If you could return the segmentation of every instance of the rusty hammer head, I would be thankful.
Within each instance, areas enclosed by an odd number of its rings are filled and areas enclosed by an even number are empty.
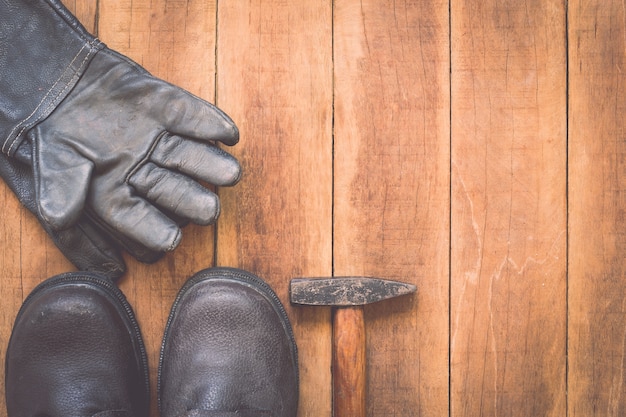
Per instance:
[[[294,278],[290,284],[290,299],[293,304],[328,306],[356,306],[368,304],[403,295],[412,293],[416,291],[416,286],[400,282],[368,277],[335,277],[331,278]]]

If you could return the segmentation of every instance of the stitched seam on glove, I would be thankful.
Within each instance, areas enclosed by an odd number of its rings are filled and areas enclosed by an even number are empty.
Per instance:
[[[11,131],[5,140],[3,145],[2,152],[9,155],[13,154],[17,145],[21,142],[20,138],[26,130],[35,125],[49,115],[50,110],[58,105],[59,98],[62,98],[67,90],[76,84],[68,81],[65,86],[57,92],[53,98],[49,99],[49,96],[56,90],[56,86],[63,80],[70,80],[80,73],[92,56],[100,49],[102,44],[98,39],[94,40],[84,45],[77,53],[60,76],[44,96],[40,102],[30,114],[16,125]],[[82,55],[85,48],[89,48],[78,68],[72,70],[74,62]],[[47,106],[44,110],[40,111],[40,107],[47,102]],[[34,120],[30,121],[28,120],[35,116]]]

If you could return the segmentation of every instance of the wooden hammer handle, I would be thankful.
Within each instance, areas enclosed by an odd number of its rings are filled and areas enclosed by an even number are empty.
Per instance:
[[[363,307],[341,307],[335,309],[333,320],[333,376],[333,417],[365,417],[366,364],[366,345]]]

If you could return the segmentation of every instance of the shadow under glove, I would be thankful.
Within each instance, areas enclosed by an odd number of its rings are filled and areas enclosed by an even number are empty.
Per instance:
[[[213,223],[219,215],[219,199],[203,183],[224,186],[234,185],[240,178],[240,167],[236,159],[216,146],[215,141],[231,146],[238,142],[238,131],[232,120],[215,106],[175,86],[153,77],[137,64],[108,48],[88,33],[72,15],[56,0],[7,0],[0,3],[0,141],[3,153],[11,157],[30,154],[36,214],[48,232],[66,230],[78,224],[86,212],[90,222],[105,233],[105,240],[114,236],[128,246],[134,246],[158,253],[175,249],[181,238],[180,224],[188,221],[203,225]]]

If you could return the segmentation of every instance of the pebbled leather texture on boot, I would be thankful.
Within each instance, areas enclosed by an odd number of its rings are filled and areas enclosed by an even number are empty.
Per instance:
[[[147,417],[149,412],[149,388],[146,356],[140,332],[131,309],[123,295],[110,280],[89,273],[70,273],[48,279],[38,286],[27,298],[17,316],[7,351],[5,368],[6,402],[9,417],[33,417],[37,416],[58,417]]]
[[[245,271],[226,268],[210,268],[202,271],[191,277],[179,292],[168,321],[162,347],[158,379],[158,401],[162,417],[219,417],[224,416],[277,417],[295,417],[297,413],[298,393],[298,374],[297,351],[291,327],[284,309],[278,298],[268,285],[259,278]]]

